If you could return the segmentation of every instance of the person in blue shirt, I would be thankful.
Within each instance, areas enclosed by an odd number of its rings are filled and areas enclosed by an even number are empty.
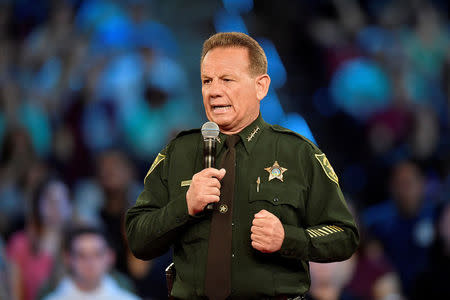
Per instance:
[[[408,295],[416,277],[426,265],[429,257],[429,250],[434,238],[434,203],[425,196],[425,184],[423,174],[415,163],[408,161],[402,161],[395,165],[391,174],[390,189],[391,199],[387,201],[369,208],[363,213],[363,221],[369,232],[382,243],[387,256],[399,273],[404,292]]]

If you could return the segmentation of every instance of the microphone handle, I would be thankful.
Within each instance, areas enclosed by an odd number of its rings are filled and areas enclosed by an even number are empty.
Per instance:
[[[215,166],[216,143],[215,139],[209,138],[204,140],[204,168],[214,168]],[[213,211],[214,209],[214,203],[210,203],[206,205],[205,210],[206,211]]]
[[[204,168],[214,168],[215,166],[215,156],[216,148],[215,141],[212,139],[206,139],[204,142]]]

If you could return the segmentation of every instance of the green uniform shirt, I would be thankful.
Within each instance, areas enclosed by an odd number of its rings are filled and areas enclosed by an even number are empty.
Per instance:
[[[243,140],[236,145],[236,179],[232,218],[232,296],[248,298],[284,294],[304,294],[309,288],[310,282],[308,261],[329,262],[347,259],[353,254],[358,244],[359,236],[354,220],[348,209],[338,183],[338,179],[324,154],[313,144],[302,136],[276,125],[269,125],[260,117],[238,134]],[[186,195],[192,176],[203,169],[203,142],[200,130],[191,130],[180,134],[157,156],[144,181],[145,186],[136,203],[126,214],[126,230],[130,248],[137,258],[148,259],[161,255],[173,246],[173,256],[177,274],[172,293],[177,298],[194,299],[203,297],[211,214],[202,213],[193,217],[188,214]],[[281,248],[278,252],[267,254],[259,252],[251,246],[250,229],[254,215],[264,208],[278,217],[284,226],[285,238]],[[216,162],[220,162],[226,149],[225,143],[226,135],[219,133]]]

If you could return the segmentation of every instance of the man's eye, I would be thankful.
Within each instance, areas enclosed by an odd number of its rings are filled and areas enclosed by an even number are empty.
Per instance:
[[[228,78],[224,78],[226,79],[222,79],[227,82],[233,81],[232,80]]]
[[[203,82],[203,84],[208,84],[212,81],[209,79],[204,79]]]

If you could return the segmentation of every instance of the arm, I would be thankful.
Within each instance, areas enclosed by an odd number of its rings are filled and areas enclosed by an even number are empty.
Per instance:
[[[126,215],[126,232],[130,249],[137,258],[144,259],[150,259],[165,253],[169,248],[177,239],[179,232],[188,221],[188,211],[185,196],[180,194],[177,198],[169,199],[169,194],[167,182],[167,173],[170,157],[170,143],[158,156],[149,171],[144,181],[144,189],[138,198],[135,205],[129,209]]]
[[[334,172],[325,155],[315,148],[309,147],[307,152],[300,158],[301,166],[304,166],[305,177],[309,179],[309,189],[308,198],[306,201],[306,218],[303,223],[305,228],[288,225],[283,225],[285,235],[283,243],[280,250],[281,254],[288,257],[295,257],[310,261],[321,262],[330,262],[348,259],[355,251],[359,242],[359,234],[353,218],[348,208],[339,186],[337,177]]]
[[[209,203],[220,201],[220,181],[225,174],[225,169],[219,170],[212,168],[204,169],[193,175],[191,184],[186,194],[180,193],[174,197],[170,197],[168,185],[168,174],[171,144],[158,155],[158,156],[152,165],[144,181],[144,189],[138,198],[136,204],[126,214],[126,231],[130,249],[137,258],[150,259],[165,253],[178,238],[185,227],[199,220],[196,214],[203,212],[204,207]]]

